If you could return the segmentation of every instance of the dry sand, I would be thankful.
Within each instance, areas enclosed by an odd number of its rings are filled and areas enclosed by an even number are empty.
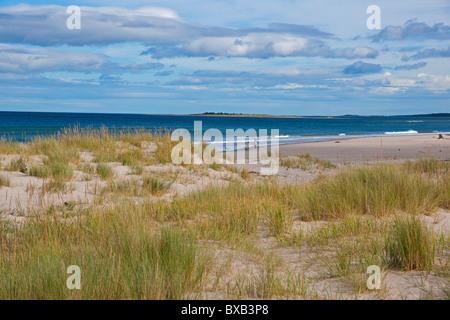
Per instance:
[[[329,160],[338,163],[344,163],[349,162],[354,163],[393,160],[411,160],[429,157],[433,157],[442,160],[450,160],[450,135],[444,135],[444,139],[439,139],[437,134],[431,135],[398,136],[392,137],[378,137],[347,139],[343,139],[330,141],[290,144],[280,146],[280,153],[284,156],[300,153],[309,153],[314,157]]]

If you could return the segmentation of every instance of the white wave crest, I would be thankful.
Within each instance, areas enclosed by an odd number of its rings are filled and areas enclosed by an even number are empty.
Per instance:
[[[384,132],[384,134],[389,135],[398,135],[413,134],[417,134],[418,132],[414,130],[409,130],[407,131],[396,131],[388,132]]]

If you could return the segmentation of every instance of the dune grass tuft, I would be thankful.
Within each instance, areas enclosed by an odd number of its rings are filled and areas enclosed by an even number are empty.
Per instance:
[[[422,222],[418,217],[412,216],[395,218],[393,229],[385,240],[386,258],[388,265],[409,271],[414,270],[430,270],[434,265],[436,246],[436,242],[432,233]]]
[[[349,214],[384,216],[401,211],[413,214],[428,213],[440,206],[445,205],[449,191],[442,187],[441,183],[428,179],[417,174],[412,174],[402,166],[391,164],[379,164],[362,168],[352,168],[345,170],[330,178],[322,179],[314,184],[303,188],[300,196],[299,203],[300,212],[303,217],[313,219],[320,219],[341,218]]]
[[[294,156],[290,156],[282,158],[280,164],[281,166],[289,168],[298,168],[303,170],[307,170],[316,167],[322,169],[333,169],[337,166],[330,161],[317,158],[313,158],[309,153],[305,154],[298,154]]]
[[[143,190],[149,192],[154,195],[160,194],[166,191],[170,188],[171,184],[170,182],[161,181],[161,180],[155,177],[147,175],[149,176],[143,176]]]
[[[112,169],[109,165],[105,164],[98,164],[96,170],[97,174],[102,178],[100,179],[108,179],[112,177],[113,177],[114,174]]]
[[[32,166],[29,170],[29,174],[30,176],[34,176],[40,178],[48,178],[50,175],[49,169],[45,166]]]
[[[10,182],[9,178],[6,177],[2,175],[0,175],[0,188],[6,186],[4,187],[8,187],[10,186]]]

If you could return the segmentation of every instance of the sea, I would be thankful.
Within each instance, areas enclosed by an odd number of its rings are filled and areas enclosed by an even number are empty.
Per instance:
[[[225,138],[213,138],[207,142],[219,145],[226,141],[226,129],[241,129],[245,131],[249,129],[255,129],[257,133],[256,140],[263,141],[267,140],[267,136],[260,133],[260,129],[266,129],[268,134],[274,134],[272,130],[278,130],[277,137],[280,144],[298,143],[362,137],[416,135],[434,134],[439,133],[450,134],[450,115],[378,116],[307,117],[303,118],[254,117],[201,115],[156,115],[134,114],[80,113],[18,112],[0,112],[0,138],[22,142],[27,142],[38,136],[43,137],[55,135],[65,128],[108,128],[114,130],[128,130],[143,129],[155,131],[166,130],[172,132],[177,129],[186,129],[194,135],[194,121],[201,121],[203,133],[209,129],[219,129]],[[237,137],[235,141],[241,139]]]

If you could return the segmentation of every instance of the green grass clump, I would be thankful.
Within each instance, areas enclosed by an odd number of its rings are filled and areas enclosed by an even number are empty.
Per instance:
[[[49,165],[52,177],[57,180],[70,180],[73,176],[74,172],[73,169],[70,164],[64,163],[54,162]]]
[[[322,169],[333,169],[337,166],[330,161],[317,158],[313,158],[309,153],[306,154],[299,154],[295,156],[286,157],[281,159],[280,164],[281,166],[289,168],[298,168],[303,170],[307,170],[312,168],[315,166]]]
[[[0,188],[6,186],[4,187],[8,187],[10,186],[10,182],[9,178],[6,177],[2,175],[0,175]]]
[[[50,176],[50,172],[48,168],[44,166],[32,166],[29,170],[29,174],[30,176],[34,176],[40,178],[47,178]]]
[[[289,232],[294,220],[294,215],[286,209],[281,207],[275,208],[268,208],[268,221],[269,231],[276,236],[281,236],[286,233]]]
[[[111,167],[106,164],[98,164],[96,170],[97,174],[102,178],[100,179],[108,179],[112,177],[113,177],[113,171]]]
[[[50,177],[56,180],[69,180],[73,177],[74,171],[70,164],[64,164],[56,162],[48,165],[40,166],[32,166],[29,170],[29,175],[34,176],[40,178],[46,178]]]
[[[350,214],[384,216],[401,211],[414,214],[421,213],[428,213],[447,202],[448,190],[442,188],[439,182],[408,172],[404,167],[392,164],[380,164],[374,166],[359,168],[352,168],[342,171],[333,177],[321,179],[314,184],[303,187],[299,199],[299,208],[302,216],[306,218],[321,219],[340,218]]]
[[[220,186],[212,186],[175,200],[170,204],[154,205],[152,209],[157,216],[163,216],[171,220],[175,220],[182,224],[191,219],[197,220],[196,224],[192,226],[198,237],[204,239],[224,240],[230,243],[238,243],[246,237],[253,234],[264,219],[265,215],[265,209],[270,205],[265,198],[257,198],[258,194],[258,185],[246,186],[242,183],[235,183],[226,187]]]
[[[397,267],[407,271],[416,270],[429,270],[433,267],[435,259],[436,243],[433,234],[422,222],[418,217],[412,216],[395,219],[393,229],[385,241],[386,255],[386,259],[388,264],[393,267]]]
[[[162,193],[166,191],[170,188],[171,184],[171,183],[163,181],[155,177],[151,176],[146,176],[144,177],[143,178],[143,188],[144,190],[149,192],[154,195],[156,195]]]
[[[429,159],[425,158],[420,160],[410,161],[411,160],[406,161],[404,165],[407,170],[411,172],[419,173],[434,174],[450,174],[450,163],[447,161],[442,161],[432,158]]]
[[[56,180],[70,180],[73,176],[74,172],[72,167],[68,164],[56,163],[50,163],[52,164],[41,166],[32,166],[29,170],[29,175],[34,176],[40,178],[48,178],[50,177]]]
[[[116,154],[117,153],[116,149],[117,149],[115,145],[110,146],[112,147],[104,146],[103,146],[98,149],[94,151],[94,162],[99,163],[107,163],[114,162],[118,161]]]
[[[82,218],[69,223],[48,215],[33,218],[20,229],[11,230],[5,221],[0,221],[0,256],[9,258],[0,260],[0,299],[23,299],[41,300],[56,299],[181,299],[194,297],[202,292],[203,283],[211,262],[208,253],[197,246],[192,235],[176,227],[156,228],[155,223],[141,207],[125,202],[115,208],[88,210]],[[71,265],[78,265],[81,270],[81,290],[70,290],[65,286],[68,277],[67,268]],[[14,240],[7,240],[6,234],[15,231]]]
[[[132,149],[134,150],[129,150],[121,154],[120,153],[119,160],[121,161],[123,165],[130,166],[136,166],[141,162],[144,157],[144,155],[142,151],[137,149]]]
[[[50,177],[54,179],[67,181],[73,177],[73,170],[72,165],[78,165],[80,161],[78,151],[74,146],[70,146],[68,145],[57,137],[46,137],[44,138],[38,137],[28,143],[26,153],[30,155],[43,155],[43,162],[45,169],[39,169],[35,166],[31,175],[39,177]]]
[[[64,142],[54,137],[47,138],[37,138],[28,144],[28,154],[47,156],[43,159],[44,165],[48,167],[54,176],[54,178],[60,178],[69,179],[73,176],[70,173],[71,169],[70,164],[79,164],[79,156],[78,151],[75,147],[66,145]]]

